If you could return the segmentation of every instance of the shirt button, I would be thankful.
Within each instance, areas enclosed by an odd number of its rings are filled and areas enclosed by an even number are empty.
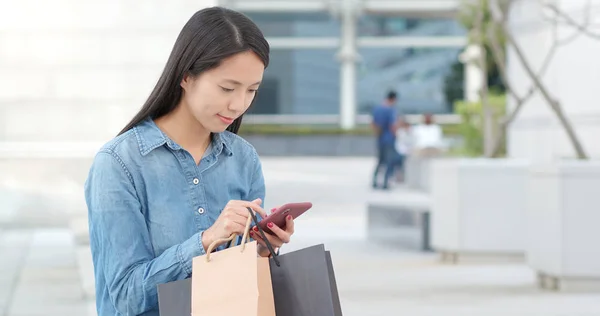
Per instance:
[[[199,214],[202,214],[206,211],[202,208],[199,208],[198,211]]]
[[[199,182],[199,179],[198,178],[194,178],[193,181],[193,182],[196,186]]]

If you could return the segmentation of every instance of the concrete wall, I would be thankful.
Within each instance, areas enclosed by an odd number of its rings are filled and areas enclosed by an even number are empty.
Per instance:
[[[177,1],[148,0],[144,1],[122,0],[54,0],[0,1],[0,142],[13,141],[50,141],[54,142],[75,141],[105,141],[115,135],[142,104],[152,89],[167,59],[178,33],[191,15],[201,8],[214,5],[217,0]]]
[[[553,96],[561,102],[564,110],[572,124],[576,126],[576,131],[589,155],[595,158],[600,158],[600,143],[597,138],[600,133],[600,105],[598,100],[600,93],[597,87],[600,80],[600,41],[581,35],[559,47],[543,79]],[[540,95],[536,94],[525,106],[522,112],[509,129],[508,138],[508,152],[511,157],[528,158],[538,161],[556,160],[575,156],[574,152],[555,116]],[[539,70],[553,42],[552,23],[544,20],[544,16],[553,17],[551,11],[543,10],[540,1],[519,0],[514,2],[510,17],[510,26],[515,37],[534,69]],[[585,13],[589,13],[591,25],[597,25],[600,21],[599,0],[591,0],[591,9],[586,10],[586,0],[556,0],[555,3],[574,20],[583,24]],[[509,75],[513,85],[522,96],[531,86],[531,82],[512,49],[508,52]],[[578,31],[564,23],[559,23],[557,36],[560,41],[569,38]],[[598,31],[592,27],[592,32]]]

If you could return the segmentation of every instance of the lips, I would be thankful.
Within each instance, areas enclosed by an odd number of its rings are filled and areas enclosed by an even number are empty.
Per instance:
[[[232,124],[234,120],[233,118],[228,117],[217,114],[217,115],[222,122],[229,125],[230,124]]]

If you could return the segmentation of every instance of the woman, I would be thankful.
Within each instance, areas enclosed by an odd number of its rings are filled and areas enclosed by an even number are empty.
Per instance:
[[[117,137],[103,147],[96,156],[85,185],[85,196],[88,207],[90,233],[96,285],[96,302],[98,315],[157,315],[157,285],[190,277],[193,257],[202,256],[213,241],[229,236],[233,233],[242,234],[250,208],[265,218],[263,203],[265,188],[260,160],[254,148],[236,134],[240,126],[243,114],[253,101],[269,61],[269,45],[256,25],[243,15],[227,9],[215,7],[198,11],[182,29],[158,83],[139,112]],[[286,231],[269,223],[274,234],[267,237],[276,248],[289,241],[294,229],[293,220],[287,218]],[[269,252],[261,238],[255,232],[251,235],[259,244],[258,255],[268,256]],[[227,245],[220,245],[219,251]]]

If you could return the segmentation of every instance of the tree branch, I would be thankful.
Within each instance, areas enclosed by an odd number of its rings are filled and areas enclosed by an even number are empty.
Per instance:
[[[587,155],[576,134],[573,128],[565,115],[559,102],[552,97],[546,87],[541,81],[540,77],[535,74],[523,51],[506,25],[503,23],[504,17],[501,11],[497,0],[490,0],[489,3],[490,10],[493,21],[500,27],[506,37],[507,43],[511,45],[517,57],[527,74],[533,82],[534,87],[539,91],[544,99],[548,104],[559,120],[573,146],[578,158],[581,159],[587,159]]]
[[[500,154],[501,144],[505,136],[506,127],[513,122],[527,101],[532,97],[536,90],[535,86],[530,87],[527,92],[523,97],[520,97],[510,83],[506,71],[505,55],[503,50],[500,45],[497,35],[497,23],[492,22],[488,31],[488,36],[492,50],[492,55],[498,67],[500,77],[508,92],[515,100],[515,107],[512,112],[511,112],[501,120],[497,129],[496,136],[494,143],[492,156],[496,157]],[[547,69],[556,51],[559,42],[554,41],[550,50],[546,56],[541,68],[538,72],[538,76],[543,76]],[[506,23],[504,19],[501,23]]]
[[[553,11],[556,16],[562,18],[565,23],[570,26],[576,29],[581,34],[587,35],[589,37],[596,40],[600,40],[600,34],[593,33],[589,30],[590,18],[589,16],[591,8],[591,4],[589,0],[588,0],[584,9],[586,16],[584,20],[584,24],[577,23],[574,19],[558,8],[555,4],[549,3],[544,3],[544,7],[545,7]]]
[[[483,142],[484,156],[489,157],[493,154],[494,128],[493,112],[490,106],[488,97],[487,66],[487,51],[485,43],[485,28],[484,21],[486,13],[484,6],[484,0],[478,0],[477,12],[477,16],[475,21],[473,30],[476,34],[476,42],[480,49],[478,60],[482,76],[481,81],[481,89],[479,93],[483,112]]]

